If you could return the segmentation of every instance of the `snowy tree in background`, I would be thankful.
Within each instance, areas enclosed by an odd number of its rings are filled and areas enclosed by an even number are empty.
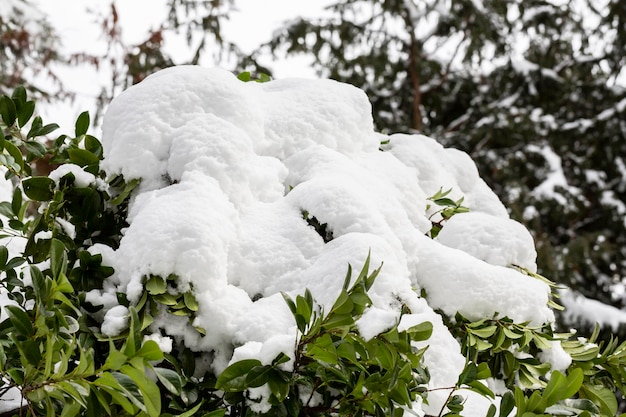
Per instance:
[[[266,47],[276,54],[313,54],[319,74],[362,87],[371,99],[376,125],[384,131],[424,131],[444,144],[466,150],[477,163],[482,176],[506,204],[512,216],[532,229],[539,251],[539,271],[585,295],[619,307],[626,305],[624,282],[626,275],[626,98],[624,63],[626,52],[626,4],[622,1],[583,1],[563,2],[541,1],[373,1],[349,0],[332,5],[333,18],[291,21]]]
[[[52,68],[53,64],[64,61],[59,52],[58,38],[47,21],[45,15],[27,2],[22,0],[8,0],[3,2],[0,12],[0,92],[5,94],[9,93],[19,85],[27,85],[29,90],[35,93],[37,97],[50,99],[54,95],[59,94],[61,87]],[[41,80],[46,78],[51,79],[56,85],[57,89],[51,91]]]

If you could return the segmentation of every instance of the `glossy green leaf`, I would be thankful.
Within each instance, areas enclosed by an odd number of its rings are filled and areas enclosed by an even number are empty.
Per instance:
[[[35,107],[35,101],[24,101],[17,112],[18,125],[23,128],[28,122],[34,113]]]
[[[3,245],[0,245],[0,270],[4,270],[5,267],[7,263],[9,254],[7,247]]]
[[[45,157],[47,151],[46,150],[45,146],[38,142],[34,140],[30,140],[32,141],[27,141],[23,143],[23,145],[26,151],[31,155],[28,156],[33,157],[41,158]]]
[[[142,402],[141,395],[135,384],[133,383],[132,379],[125,375],[118,372],[113,373],[105,372],[98,377],[93,383],[107,392],[112,398],[113,403],[120,405],[126,412],[132,415],[136,414],[136,408],[146,410]]]
[[[188,291],[183,294],[184,305],[191,311],[194,312],[198,311],[199,307],[198,301],[197,301],[195,296],[194,295],[191,291]]]
[[[42,357],[41,352],[39,348],[39,344],[33,340],[28,339],[18,343],[18,348],[22,354],[27,360],[31,365],[37,367],[41,361]]]
[[[338,363],[338,354],[331,337],[327,332],[320,337],[311,342],[307,347],[305,355],[319,361],[333,365]]]
[[[121,372],[131,378],[135,385],[139,388],[147,414],[152,417],[158,417],[161,413],[161,399],[160,392],[156,383],[146,376],[144,368],[138,369],[137,367],[126,365],[121,368]]]
[[[135,354],[135,355],[143,358],[147,361],[158,361],[163,359],[163,353],[159,347],[159,345],[153,340],[146,340],[141,347]]]
[[[614,416],[617,412],[618,407],[617,400],[612,390],[602,386],[597,386],[583,385],[580,390],[581,394],[592,401],[597,405],[603,415]]]
[[[54,279],[57,279],[61,274],[65,274],[67,269],[67,263],[68,261],[65,246],[59,239],[53,238],[50,245],[50,266],[52,274]]]
[[[24,158],[22,153],[17,146],[10,142],[6,140],[3,141],[5,150],[9,153],[18,167],[20,172],[24,170]]]
[[[432,334],[433,328],[432,323],[428,322],[424,322],[417,325],[413,326],[405,331],[411,336],[411,340],[416,341],[424,341],[429,339]]]
[[[0,98],[0,115],[3,121],[6,126],[11,127],[14,123],[17,116],[15,104],[11,98],[5,95]]]
[[[18,85],[14,90],[11,96],[11,98],[20,103],[22,103],[26,102],[27,98],[27,93],[25,87],[21,85]]]
[[[177,395],[181,395],[183,384],[184,384],[180,375],[176,372],[170,369],[157,367],[154,367],[153,370],[157,376],[160,383],[171,393]]]
[[[262,366],[262,363],[256,359],[246,359],[234,363],[229,366],[218,376],[215,387],[226,392],[233,392],[242,391],[247,388],[246,381],[247,376],[250,370],[258,366]]]
[[[41,127],[35,131],[29,132],[29,134],[28,138],[41,136],[45,136],[59,128],[59,125],[55,123],[51,123]]]
[[[157,295],[166,293],[167,288],[167,284],[165,280],[159,276],[151,275],[146,282],[145,287],[149,294],[153,295]]]
[[[83,135],[86,134],[90,124],[90,117],[88,112],[84,110],[78,117],[75,123],[75,136],[78,137]]]
[[[9,317],[9,319],[15,330],[19,335],[27,337],[31,337],[34,333],[34,329],[30,318],[26,312],[21,308],[17,306],[11,305],[5,305],[4,308]]]
[[[27,178],[22,181],[23,188],[26,196],[32,200],[39,201],[48,201],[52,199],[54,193],[55,183],[53,180],[47,177],[40,177],[33,177]]]
[[[257,366],[251,369],[246,376],[245,385],[250,388],[254,388],[259,387],[267,383],[273,370],[271,366],[267,365]]]
[[[77,148],[73,148],[68,150],[69,157],[71,162],[79,166],[83,167],[91,165],[95,165],[99,163],[99,158],[88,150]]]

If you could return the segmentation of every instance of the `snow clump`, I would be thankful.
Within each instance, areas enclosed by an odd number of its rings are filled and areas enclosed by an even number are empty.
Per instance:
[[[167,314],[158,315],[149,329],[164,340],[182,342],[200,355],[210,355],[210,369],[219,374],[231,361],[254,357],[268,364],[280,351],[292,357],[297,334],[295,322],[280,293],[302,294],[307,287],[327,311],[338,295],[349,263],[358,272],[370,252],[373,267],[385,263],[370,293],[374,305],[357,323],[365,338],[391,327],[400,315],[401,303],[411,308],[401,327],[431,321],[435,327],[424,360],[431,373],[430,388],[453,387],[465,363],[460,348],[434,309],[475,319],[507,316],[518,322],[528,321],[537,325],[554,322],[547,285],[510,267],[514,265],[536,271],[534,243],[526,229],[508,217],[506,209],[480,177],[468,154],[445,148],[426,136],[397,134],[388,136],[374,132],[370,103],[362,90],[330,80],[278,80],[265,83],[243,83],[228,71],[187,66],[162,70],[127,90],[111,103],[103,124],[104,168],[109,175],[122,174],[126,180],[142,179],[129,207],[129,225],[117,250],[104,256],[115,270],[102,289],[89,294],[89,302],[106,305],[102,330],[109,335],[124,329],[123,311],[112,303],[116,292],[124,292],[132,303],[140,300],[147,276],[176,276],[177,292],[192,291],[200,305],[193,325],[182,318]],[[427,198],[441,189],[451,189],[450,199],[463,198],[471,213],[454,215],[434,241],[425,235],[432,225],[427,212]],[[439,411],[448,392],[434,390],[423,410]],[[472,407],[487,410],[477,398]],[[194,326],[205,328],[206,336],[199,335]],[[325,229],[323,234],[313,226],[314,221]]]

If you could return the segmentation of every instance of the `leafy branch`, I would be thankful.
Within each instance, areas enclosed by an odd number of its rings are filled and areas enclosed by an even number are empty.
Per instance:
[[[432,225],[431,229],[428,234],[432,239],[436,238],[442,229],[444,223],[456,214],[469,212],[469,208],[462,205],[465,197],[461,197],[459,200],[455,201],[447,197],[453,189],[445,191],[441,188],[434,194],[426,199],[433,202],[437,206],[442,207],[430,214],[429,219]],[[426,207],[428,213],[432,207],[429,203]],[[434,220],[437,216],[439,220]]]

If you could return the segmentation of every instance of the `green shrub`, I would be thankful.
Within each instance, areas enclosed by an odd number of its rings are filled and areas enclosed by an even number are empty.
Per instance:
[[[269,365],[252,358],[232,363],[220,374],[195,375],[195,353],[178,341],[169,353],[163,353],[156,342],[144,339],[153,313],[164,307],[172,314],[186,316],[192,322],[199,304],[190,291],[175,296],[163,291],[173,277],[145,276],[143,297],[135,306],[118,293],[118,303],[127,309],[128,329],[114,339],[100,334],[95,316],[99,308],[86,302],[86,292],[102,287],[103,280],[114,273],[110,267],[102,265],[102,256],[88,251],[96,242],[117,249],[126,221],[128,201],[138,181],[127,182],[121,177],[108,178],[100,168],[103,147],[96,138],[88,134],[89,114],[79,115],[73,137],[62,135],[50,142],[46,138],[59,127],[34,116],[35,105],[20,87],[10,96],[0,98],[1,121],[0,162],[14,186],[11,201],[0,202],[3,244],[0,248],[0,288],[13,303],[4,307],[0,321],[0,397],[12,389],[18,389],[24,401],[14,415],[80,416],[123,415],[156,416],[323,416],[399,416],[409,413],[414,403],[428,402],[430,389],[447,390],[448,398],[439,415],[456,416],[463,412],[463,397],[456,392],[463,387],[492,400],[497,396],[482,382],[495,377],[506,384],[499,410],[492,404],[487,415],[528,417],[542,415],[614,416],[617,411],[616,390],[624,393],[626,377],[626,344],[612,340],[605,344],[568,335],[555,334],[549,326],[533,327],[504,318],[472,321],[462,316],[444,317],[449,330],[458,339],[467,362],[455,386],[428,388],[429,372],[422,360],[425,348],[417,349],[415,343],[429,340],[433,326],[426,322],[400,332],[397,324],[371,339],[362,338],[356,323],[372,302],[367,294],[381,268],[369,273],[369,258],[354,281],[350,268],[338,298],[327,312],[317,305],[309,291],[294,298],[283,295],[299,331],[292,358],[282,352]],[[559,342],[574,361],[563,374],[538,359],[540,350]],[[430,199],[441,208],[442,222],[434,223],[430,235],[434,238],[449,217],[467,209],[441,191]],[[267,385],[266,404],[261,404],[249,392]],[[43,175],[47,167],[66,166],[60,178]],[[6,245],[20,243],[24,250],[13,254]],[[403,305],[400,316],[411,311]]]

